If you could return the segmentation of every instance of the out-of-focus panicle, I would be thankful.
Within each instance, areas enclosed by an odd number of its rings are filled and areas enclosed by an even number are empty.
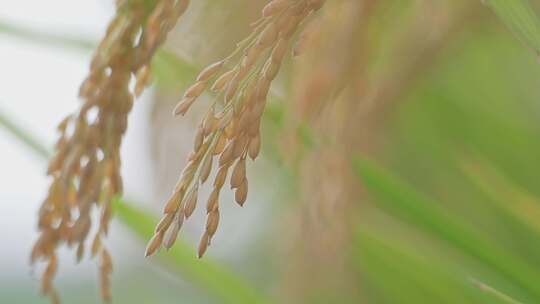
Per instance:
[[[69,116],[58,125],[60,136],[55,147],[55,153],[49,164],[47,173],[52,179],[48,194],[39,211],[39,224],[40,236],[34,245],[31,255],[31,264],[44,259],[47,265],[42,277],[42,292],[50,297],[53,303],[58,303],[58,296],[52,282],[58,266],[57,249],[63,244],[76,248],[76,259],[81,260],[86,252],[85,247],[93,226],[91,213],[95,206],[100,210],[100,217],[90,245],[91,257],[99,256],[99,273],[102,298],[106,301],[111,299],[109,276],[112,270],[112,259],[101,238],[107,235],[111,218],[113,197],[122,194],[122,180],[120,174],[120,145],[127,126],[127,117],[133,105],[134,97],[141,93],[150,80],[150,61],[157,48],[165,39],[167,34],[188,6],[188,0],[160,0],[151,2],[140,0],[117,1],[117,13],[111,22],[92,60],[89,75],[80,87],[80,97],[84,101],[78,112]],[[136,79],[135,89],[130,90],[129,84],[132,77]]]
[[[287,263],[283,283],[288,302],[300,303],[309,302],[323,292],[332,300],[340,302],[345,294],[356,299],[360,282],[346,255],[351,252],[351,245],[358,221],[358,203],[363,199],[364,194],[350,168],[354,152],[371,153],[376,145],[383,108],[400,101],[413,82],[441,51],[441,43],[451,41],[447,38],[460,32],[456,30],[463,27],[463,16],[468,16],[472,8],[467,5],[453,11],[448,9],[449,3],[419,2],[413,6],[430,18],[414,18],[399,31],[380,28],[380,14],[387,9],[385,1],[366,0],[362,1],[336,0],[327,2],[324,11],[306,27],[293,47],[294,55],[301,55],[295,62],[292,78],[292,97],[289,104],[288,120],[284,129],[287,134],[283,155],[286,161],[294,162],[298,169],[298,195],[295,199],[299,206],[290,224],[285,227],[291,238],[291,250],[287,252]],[[309,126],[314,143],[308,148],[296,132],[299,125],[304,123]],[[325,276],[315,276],[304,270],[316,268]],[[381,38],[393,42],[388,44],[372,43]],[[424,11],[427,4],[431,9]]]
[[[145,255],[152,255],[163,245],[170,247],[174,241],[184,219],[192,214],[196,206],[199,186],[206,181],[214,164],[218,169],[213,185],[213,190],[206,205],[207,219],[206,228],[201,238],[198,255],[203,256],[216,231],[220,219],[219,204],[219,195],[227,179],[228,173],[231,169],[230,188],[235,190],[235,201],[241,206],[246,202],[248,190],[248,180],[246,176],[246,160],[248,156],[253,160],[258,156],[261,145],[260,124],[267,100],[267,96],[272,82],[279,72],[283,59],[293,43],[292,38],[305,20],[322,7],[324,0],[272,0],[262,9],[262,17],[252,24],[253,30],[249,36],[240,42],[230,56],[209,66],[201,72],[192,86],[187,89],[183,97],[173,111],[175,115],[184,115],[203,92],[210,91],[215,97],[207,113],[199,126],[195,137],[194,148],[176,186],[164,207],[162,219],[156,228],[154,237],[150,240]]]
[[[293,71],[293,96],[289,102],[290,116],[284,129],[286,142],[283,146],[285,161],[294,162],[298,169],[298,195],[295,199],[298,207],[291,222],[286,229],[290,236],[291,250],[287,254],[287,263],[283,288],[288,300],[297,303],[309,302],[322,290],[333,293],[328,299],[342,299],[339,295],[355,292],[358,284],[349,267],[347,256],[351,242],[350,234],[354,229],[354,209],[360,199],[358,183],[351,174],[350,165],[351,154],[361,149],[358,141],[364,139],[363,134],[368,126],[359,109],[365,99],[354,91],[358,87],[364,87],[366,54],[370,44],[365,42],[370,29],[369,22],[374,10],[370,4],[377,1],[359,1],[338,0],[327,3],[323,12],[305,27],[293,49],[294,54],[298,56]],[[307,148],[302,140],[295,131],[303,123],[307,124],[314,135],[314,148]],[[311,277],[305,269],[317,268],[325,276]]]

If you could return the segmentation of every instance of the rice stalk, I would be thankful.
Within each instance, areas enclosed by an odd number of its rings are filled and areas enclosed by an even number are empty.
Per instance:
[[[38,226],[40,234],[31,251],[31,264],[41,260],[47,265],[42,275],[42,293],[50,297],[53,304],[58,302],[58,295],[53,285],[53,281],[58,265],[56,250],[65,243],[69,248],[76,247],[76,258],[79,262],[86,252],[85,243],[93,226],[98,226],[90,248],[92,258],[99,255],[99,271],[101,298],[108,303],[111,299],[110,276],[112,269],[112,259],[103,241],[108,232],[112,214],[112,199],[122,194],[122,179],[120,173],[120,145],[127,126],[127,117],[133,105],[134,98],[139,95],[150,80],[150,62],[158,46],[162,44],[167,34],[188,6],[188,0],[162,0],[150,3],[139,0],[128,1],[117,1],[117,13],[109,25],[105,36],[99,45],[91,62],[89,74],[80,87],[80,97],[83,101],[78,111],[66,117],[57,127],[60,135],[55,147],[55,154],[50,160],[47,172],[51,179],[49,191],[40,209]],[[94,208],[100,209],[99,223],[94,224],[90,214]],[[128,84],[133,77],[137,82],[132,90]]]

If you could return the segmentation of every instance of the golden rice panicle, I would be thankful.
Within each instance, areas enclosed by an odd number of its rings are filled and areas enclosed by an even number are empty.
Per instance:
[[[149,7],[141,1],[118,1],[116,15],[111,22],[91,62],[89,74],[80,87],[80,96],[84,101],[76,113],[68,116],[58,125],[59,137],[55,146],[55,153],[49,163],[47,173],[52,179],[48,193],[39,210],[38,227],[40,234],[32,249],[30,260],[32,264],[40,260],[48,264],[42,275],[42,290],[55,304],[59,301],[53,282],[58,262],[56,256],[57,248],[64,244],[70,247],[76,246],[76,260],[81,260],[85,253],[85,242],[88,238],[93,225],[98,226],[90,247],[92,257],[99,255],[100,283],[102,299],[106,300],[110,299],[110,274],[112,270],[112,260],[108,252],[103,246],[103,238],[108,234],[112,213],[112,204],[114,197],[122,194],[122,179],[120,173],[121,162],[119,152],[122,139],[127,127],[127,117],[132,107],[135,96],[140,94],[150,80],[150,62],[154,53],[186,8],[188,0],[157,0]],[[98,208],[100,213],[98,224],[92,223],[90,214],[94,208]],[[130,89],[129,83],[133,76],[137,79],[134,89]]]
[[[262,17],[253,24],[253,31],[249,36],[237,44],[237,48],[227,57],[203,69],[172,111],[174,115],[185,115],[197,98],[207,91],[214,96],[214,100],[196,132],[193,151],[188,158],[188,162],[171,197],[166,203],[164,209],[164,218],[172,214],[177,218],[185,219],[195,211],[199,184],[206,182],[214,165],[218,168],[213,184],[213,189],[206,205],[207,220],[205,230],[200,241],[198,254],[200,258],[205,252],[217,230],[220,218],[219,207],[219,194],[226,181],[229,169],[233,169],[229,181],[232,189],[235,189],[235,200],[241,207],[246,202],[248,190],[248,180],[246,174],[246,160],[248,155],[253,161],[258,157],[261,145],[260,124],[272,82],[278,74],[285,56],[291,45],[291,39],[303,22],[324,4],[324,0],[272,0],[262,9]],[[160,223],[153,238],[149,242],[147,254],[156,253],[156,238],[160,238],[163,230],[172,235],[166,242],[167,249],[174,243],[179,228],[171,224],[176,222],[172,221],[164,226]]]

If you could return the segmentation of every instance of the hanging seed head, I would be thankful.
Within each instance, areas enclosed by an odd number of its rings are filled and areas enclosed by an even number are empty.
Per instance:
[[[230,141],[226,146],[219,159],[219,165],[222,166],[228,163],[233,160],[233,155],[235,147],[235,141],[233,140],[234,141]]]
[[[223,166],[219,168],[218,172],[214,181],[214,187],[218,189],[221,189],[225,182],[227,176],[228,170],[228,166]]]
[[[170,249],[174,244],[177,238],[177,236],[183,224],[184,218],[184,214],[182,213],[177,213],[172,223],[165,233],[163,242],[163,246],[167,249]]]
[[[260,152],[261,139],[260,134],[261,120],[266,104],[272,81],[277,77],[285,55],[290,47],[290,38],[312,10],[318,9],[320,4],[318,0],[272,0],[263,9],[261,18],[252,24],[253,33],[237,45],[237,49],[225,59],[210,65],[199,73],[195,83],[185,91],[183,100],[175,108],[175,114],[185,114],[195,100],[208,86],[211,92],[217,93],[218,100],[211,105],[196,134],[194,144],[194,151],[189,155],[187,164],[176,187],[172,197],[168,200],[164,209],[166,225],[158,224],[159,232],[166,232],[164,246],[168,248],[174,243],[178,229],[176,220],[168,224],[170,217],[186,219],[195,211],[199,183],[204,184],[211,173],[213,162],[213,156],[218,156],[219,168],[213,183],[214,188],[208,199],[206,206],[207,216],[206,228],[199,245],[199,257],[202,257],[218,227],[219,219],[219,196],[227,177],[228,169],[235,164],[230,179],[231,188],[235,188],[235,200],[240,206],[245,203],[248,191],[248,182],[246,174],[246,159],[247,155],[254,160]],[[221,73],[224,63],[232,63],[233,59],[237,61],[231,69]],[[214,77],[218,78],[211,82]]]
[[[210,111],[207,115],[203,122],[204,135],[208,135],[212,133],[215,129],[216,131],[217,124],[217,120],[214,116],[213,111]]]
[[[227,141],[225,137],[223,136],[219,136],[219,137],[217,140],[216,144],[212,153],[214,154],[212,155],[218,155],[222,153],[225,148]]]
[[[261,140],[260,139],[260,134],[255,135],[257,136],[251,138],[250,143],[249,141],[248,153],[251,159],[254,160],[256,159],[260,151]]]
[[[182,172],[181,177],[181,181],[180,186],[185,188],[188,184],[186,182],[186,181],[191,179],[194,175],[196,171],[198,163],[198,155],[197,153],[193,155],[193,159],[190,160],[187,165]]]
[[[225,96],[225,104],[227,104],[234,98],[241,80],[241,77],[237,75],[237,76],[232,79],[229,83],[227,87],[227,90]]]
[[[102,248],[101,239],[99,235],[95,235],[94,239],[91,246],[91,256],[94,257],[96,256],[101,249]],[[81,242],[80,247],[82,244]]]
[[[212,155],[208,155],[205,159],[203,163],[201,168],[200,179],[201,183],[204,183],[208,178],[210,174],[212,167],[213,159]]]
[[[109,274],[112,270],[112,260],[102,244],[103,237],[107,234],[112,214],[112,202],[114,197],[122,194],[122,179],[120,173],[120,146],[127,127],[127,116],[133,106],[134,95],[139,96],[151,80],[151,62],[154,54],[187,6],[188,1],[157,0],[148,6],[139,1],[118,1],[116,14],[110,24],[92,59],[89,74],[81,85],[79,92],[83,102],[77,112],[66,117],[58,126],[59,138],[56,143],[54,156],[49,164],[47,173],[52,180],[47,197],[40,207],[38,225],[41,233],[32,249],[31,263],[43,258],[49,264],[43,275],[43,283],[52,302],[58,302],[58,296],[52,285],[53,265],[57,264],[56,252],[58,247],[64,244],[77,247],[76,257],[81,260],[85,252],[84,244],[91,231],[98,231],[94,234],[90,254],[95,257],[100,251],[100,282],[102,298],[106,300],[110,299],[110,283]],[[90,215],[94,206],[101,210],[98,223],[93,224]],[[193,101],[182,104],[175,112],[185,113]],[[132,89],[129,84],[135,74],[136,84]],[[95,117],[90,118],[90,111],[95,111]],[[95,224],[98,229],[91,229]]]
[[[183,193],[184,192],[179,189],[177,189],[171,196],[168,200],[164,208],[163,213],[168,214],[174,213],[179,207],[182,200]]]
[[[263,48],[262,48],[257,45],[255,45],[249,49],[246,53],[244,57],[242,62],[242,66],[244,69],[248,69],[252,67],[257,61],[260,57],[262,52],[263,52]]]
[[[161,231],[166,230],[167,227],[169,227],[173,220],[174,216],[174,214],[172,213],[167,213],[169,214],[165,214],[155,228],[154,234],[155,233],[157,233]]]
[[[288,48],[288,44],[286,39],[282,38],[280,38],[277,43],[272,52],[271,57],[272,62],[279,64],[283,61],[284,56],[286,53]]]
[[[231,121],[233,117],[233,113],[232,111],[228,111],[224,113],[221,113],[220,117],[219,117],[215,128],[220,130],[225,128]]]
[[[233,170],[232,175],[230,180],[231,188],[231,189],[238,188],[246,177],[246,173],[245,160],[244,158],[238,160]]]
[[[306,1],[299,1],[290,8],[291,10],[291,14],[295,16],[298,16],[302,14],[306,13],[306,9],[307,5]]]
[[[266,98],[270,88],[271,82],[270,80],[264,78],[260,78],[257,87],[257,100],[265,102],[266,100]]]
[[[240,117],[237,124],[237,129],[242,131],[245,130],[250,123],[252,118],[254,117],[253,112],[253,107],[250,107],[243,109],[242,113],[241,111]]]
[[[99,271],[101,291],[101,296],[104,301],[110,302],[111,298],[110,283],[110,274],[112,271],[112,260],[110,255],[104,247],[101,251],[100,260]]]
[[[175,107],[173,111],[173,114],[176,115],[185,115],[185,114],[189,109],[194,102],[196,98],[197,97],[184,97]]]
[[[263,8],[262,13],[264,17],[269,17],[274,15],[282,11],[290,5],[290,0],[274,0],[269,3]]]
[[[271,46],[276,39],[278,34],[278,32],[275,23],[274,24],[273,22],[268,24],[261,34],[257,43],[261,48],[265,48]]]
[[[204,128],[201,126],[200,125],[197,129],[197,130],[194,141],[194,151],[198,151],[202,145],[203,144],[204,136]]]
[[[324,4],[324,2],[327,0],[308,0],[308,5],[310,9],[316,11],[320,9]]]
[[[198,193],[198,184],[197,182],[193,188],[192,186],[192,188],[187,196],[184,208],[184,213],[186,218],[189,218],[192,214],[195,209],[197,201]]]
[[[230,70],[221,75],[214,83],[211,88],[211,91],[215,92],[219,92],[223,90],[223,89],[226,85],[234,76],[236,72],[235,70]]]
[[[241,134],[235,141],[235,143],[233,149],[232,158],[233,160],[238,158],[244,153],[247,142],[247,137],[245,134]]]
[[[266,79],[272,81],[276,76],[279,71],[280,65],[274,63],[273,61],[269,60],[268,60],[265,65],[263,69],[263,74]]]
[[[105,248],[104,247],[101,251],[100,260],[100,264],[99,266],[102,271],[108,273],[112,272],[113,268],[112,259],[107,249]]]
[[[260,116],[248,127],[247,132],[247,134],[251,137],[253,137],[260,133],[260,128],[261,120]]]
[[[84,243],[79,243],[77,247],[76,256],[76,262],[79,263],[81,262],[84,256],[84,252],[85,248]]]
[[[218,208],[219,195],[220,189],[218,188],[214,188],[208,199],[207,204],[207,213],[209,213],[213,211]]]
[[[221,68],[222,68],[224,61],[219,61],[215,63],[210,65],[200,72],[196,80],[199,82],[205,82],[207,81],[218,73]]]
[[[43,294],[47,294],[51,291],[52,287],[52,280],[57,271],[58,262],[57,259],[56,255],[52,255],[49,259],[48,263],[46,267],[43,275],[42,286],[41,290]]]
[[[216,208],[209,213],[207,219],[206,228],[206,232],[210,237],[214,235],[217,229],[219,222],[219,210]]]
[[[240,185],[236,190],[235,195],[235,201],[241,206],[243,206],[247,197],[248,187],[248,183],[247,179],[244,179]]]
[[[163,240],[164,232],[162,231],[158,231],[160,232],[155,233],[151,240],[149,242],[146,249],[145,253],[145,257],[152,255],[158,250],[161,245]]]
[[[224,134],[227,139],[231,139],[236,135],[236,131],[237,129],[235,120],[233,120],[225,127],[224,132]]]
[[[145,65],[137,72],[136,77],[136,83],[134,91],[134,96],[139,97],[142,93],[144,89],[148,84],[150,82],[151,74],[151,70],[150,65]]]
[[[198,251],[198,257],[201,258],[204,254],[205,253],[209,243],[209,237],[207,233],[204,233],[200,241]]]

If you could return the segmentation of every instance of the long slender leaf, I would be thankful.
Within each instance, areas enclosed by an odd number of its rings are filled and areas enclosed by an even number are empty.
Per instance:
[[[540,55],[540,19],[534,11],[527,0],[484,0],[485,3],[492,8],[499,18],[524,42],[531,47]]]
[[[44,144],[34,138],[29,132],[24,129],[13,120],[9,118],[7,114],[0,110],[0,126],[2,126],[16,138],[29,147],[35,153],[39,156],[45,159],[51,154]]]
[[[476,279],[472,278],[470,279],[471,283],[482,291],[493,296],[495,298],[504,302],[504,303],[517,304],[524,304],[520,302],[507,295],[492,287]]]
[[[514,256],[503,248],[483,237],[471,226],[449,215],[434,201],[422,194],[416,191],[406,183],[394,177],[371,161],[357,156],[353,161],[353,168],[369,191],[377,200],[381,207],[390,212],[395,216],[418,227],[455,247],[465,254],[469,256],[505,277],[524,290],[536,299],[540,299],[540,285],[536,284],[540,281],[540,273],[532,269],[520,259]]]
[[[476,187],[490,198],[491,202],[501,209],[505,215],[520,223],[524,226],[522,233],[527,233],[535,236],[539,241],[540,235],[540,222],[537,221],[540,217],[540,202],[536,197],[520,187],[513,182],[493,166],[479,160],[473,162],[463,162],[461,167],[465,175]]]
[[[249,284],[216,263],[207,258],[199,259],[191,246],[177,240],[177,243],[167,252],[162,254],[160,258],[176,272],[191,280],[197,286],[210,292],[226,303],[270,303],[264,296]],[[148,239],[153,235],[153,231],[157,218],[151,216],[146,213],[131,206],[133,205],[119,199],[114,202],[116,217],[140,237],[144,239]]]
[[[46,32],[33,30],[31,29],[0,21],[0,33],[8,35],[20,39],[44,45],[53,46],[72,49],[82,51],[90,51],[95,47],[96,43],[91,40],[78,37],[72,37],[64,35],[54,34]]]
[[[444,263],[421,251],[413,250],[414,246],[407,247],[374,231],[361,227],[356,234],[353,242],[354,258],[354,265],[358,267],[361,275],[366,277],[368,284],[373,283],[373,287],[376,296],[382,298],[382,303],[396,303],[404,299],[412,303],[431,303],[437,301],[437,303],[484,303],[481,299],[489,299],[491,303],[501,303],[497,301],[494,302],[492,296],[487,296],[467,281],[468,274],[463,269],[454,267],[451,263]]]
[[[64,49],[69,49],[77,51],[92,52],[98,43],[90,39],[86,39],[62,34],[56,34],[24,27],[4,22],[0,22],[0,33],[7,35],[26,41],[47,46],[60,47]],[[156,54],[153,61],[153,70],[157,85],[167,88],[176,87],[179,82],[186,82],[192,80],[195,76],[200,67],[187,61],[173,53],[163,49],[159,49]]]

